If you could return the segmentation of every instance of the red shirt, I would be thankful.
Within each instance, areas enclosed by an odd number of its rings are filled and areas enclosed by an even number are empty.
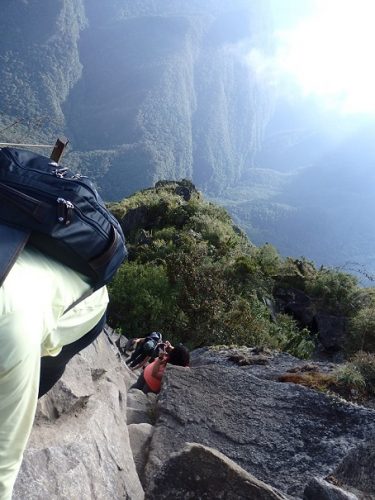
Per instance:
[[[143,372],[145,382],[146,382],[149,387],[153,392],[157,393],[160,391],[161,387],[161,380],[164,373],[166,366],[165,362],[161,364],[160,363],[159,368],[157,373],[160,378],[160,379],[155,377],[152,373],[154,368],[157,361],[158,360],[156,360],[151,363],[147,365]]]

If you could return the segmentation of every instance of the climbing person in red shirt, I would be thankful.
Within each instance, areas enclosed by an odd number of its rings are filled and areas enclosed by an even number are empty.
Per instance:
[[[162,379],[167,365],[169,363],[177,366],[188,367],[190,362],[190,354],[188,349],[181,344],[174,347],[167,341],[165,344],[165,349],[160,351],[158,357],[151,363],[146,366],[135,384],[131,388],[141,389],[146,394],[150,392],[156,393],[160,393]]]

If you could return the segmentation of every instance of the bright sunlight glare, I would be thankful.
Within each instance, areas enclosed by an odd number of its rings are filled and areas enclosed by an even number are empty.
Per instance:
[[[375,69],[374,60],[375,38],[375,0],[315,0],[312,16],[300,20],[294,28],[277,33],[276,70],[298,84],[305,96],[317,96],[330,108],[335,108],[345,113],[375,113]]]

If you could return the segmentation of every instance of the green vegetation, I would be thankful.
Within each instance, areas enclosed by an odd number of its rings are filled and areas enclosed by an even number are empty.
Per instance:
[[[366,387],[366,383],[362,374],[358,368],[354,363],[347,363],[339,367],[336,373],[336,381],[339,391],[340,392],[349,399],[353,398],[358,398],[358,396],[362,396],[364,394]]]
[[[305,259],[282,258],[271,244],[255,247],[240,229],[234,225],[225,209],[205,200],[189,180],[158,182],[155,187],[138,192],[120,202],[109,204],[111,210],[124,226],[129,250],[129,261],[123,265],[110,287],[111,301],[109,315],[111,324],[131,337],[144,335],[147,331],[160,330],[173,341],[183,341],[191,347],[206,345],[231,344],[276,348],[302,358],[309,358],[315,348],[316,336],[309,329],[278,309],[275,290],[297,290],[309,298],[314,315],[319,312],[345,318],[347,326],[346,352],[349,358],[359,351],[375,352],[375,290],[361,288],[355,277],[337,270],[320,267]],[[362,378],[367,379],[357,362],[355,368],[349,363],[332,382],[342,386],[362,387]]]
[[[146,331],[161,330],[171,340],[182,340],[191,347],[229,343],[266,346],[282,349],[301,357],[309,356],[313,347],[312,337],[306,329],[300,329],[294,320],[282,314],[272,317],[267,300],[271,300],[274,283],[273,275],[277,274],[283,265],[283,261],[271,245],[258,248],[252,245],[241,231],[235,226],[224,209],[204,200],[189,181],[158,183],[155,188],[139,192],[119,203],[109,205],[112,211],[128,227],[127,234],[130,260],[123,265],[110,287],[111,300],[110,313],[111,324],[130,336],[142,336]],[[139,221],[132,225],[131,220]]]
[[[338,367],[333,374],[334,378],[334,390],[349,400],[362,401],[368,398],[373,398],[375,395],[375,354],[358,351],[348,362]]]
[[[298,384],[325,392],[334,393],[350,401],[363,402],[375,396],[375,354],[359,351],[347,362],[328,372],[322,372],[316,365],[308,365],[300,367],[296,372],[288,372],[278,377],[279,382],[286,382]]]
[[[58,6],[53,3],[43,5],[33,2],[13,2],[6,0],[0,20],[0,29],[3,34],[0,52],[0,75],[2,84],[0,89],[1,113],[5,119],[8,117],[22,122],[26,128],[31,119],[34,123],[42,119],[44,132],[51,134],[61,133],[65,123],[62,106],[72,88],[81,75],[81,66],[79,61],[78,46],[79,33],[86,22],[82,3],[69,0],[62,0]],[[35,137],[33,127],[30,127],[28,140]],[[6,120],[0,119],[0,127]]]
[[[371,352],[375,352],[375,303],[370,305],[366,305],[358,311],[356,315],[351,320],[348,345],[348,349],[350,352],[354,352],[358,350]]]
[[[358,290],[358,283],[355,277],[339,271],[323,268],[321,268],[312,279],[306,279],[306,291],[314,297],[318,297],[325,305],[328,310],[335,312],[339,312],[343,314],[353,314],[355,305],[354,298]]]
[[[360,351],[354,355],[349,364],[351,366],[358,370],[364,382],[366,391],[368,395],[375,396],[375,353],[368,353]]]

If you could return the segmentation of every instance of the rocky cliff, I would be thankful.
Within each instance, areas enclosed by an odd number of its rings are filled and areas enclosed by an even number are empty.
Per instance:
[[[278,375],[291,367],[301,366],[303,362],[289,355],[267,352],[262,354],[246,347],[247,365],[240,366],[233,361],[233,351],[226,349],[201,349],[193,353],[193,362],[190,370],[171,366],[167,370],[161,394],[157,397],[129,388],[136,376],[127,369],[114,344],[104,334],[72,361],[63,378],[52,391],[39,402],[38,414],[22,468],[16,484],[14,499],[110,499],[115,498],[144,499],[273,499],[303,498],[307,500],[336,499],[375,499],[373,468],[375,435],[374,410],[350,404],[304,387],[277,382]]]
[[[8,137],[13,141],[40,137],[46,139],[52,133],[62,133],[65,127],[66,119],[63,109],[63,104],[68,97],[72,89],[81,76],[81,67],[78,44],[80,31],[85,27],[86,23],[83,0],[65,0],[55,3],[45,1],[35,2],[5,0],[2,4],[2,14],[0,20],[2,39],[0,51],[1,104],[0,111],[0,123],[6,127],[15,121],[19,123],[18,127],[10,128]]]
[[[64,132],[69,138],[74,150],[68,161],[97,179],[105,198],[109,200],[119,199],[162,178],[193,178],[202,187],[219,190],[228,183],[236,182],[245,168],[251,165],[268,118],[269,98],[266,90],[260,87],[246,59],[250,47],[261,39],[269,16],[262,2],[237,0],[228,3],[222,0],[205,2],[122,0],[108,0],[105,4],[97,0],[65,0],[52,4],[46,0],[36,3],[7,1],[0,23],[2,30],[2,46],[0,50],[1,102],[0,127],[5,129],[17,120],[20,124],[4,130],[6,138],[13,140],[50,139],[51,133]]]

